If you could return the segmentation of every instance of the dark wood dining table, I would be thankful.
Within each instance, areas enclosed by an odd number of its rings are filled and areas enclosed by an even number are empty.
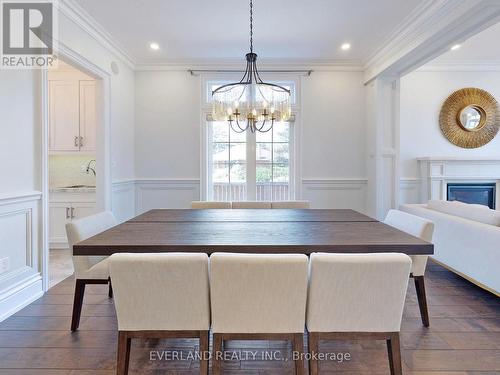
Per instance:
[[[209,254],[213,252],[284,253],[298,253],[309,254],[313,252],[352,253],[398,252],[413,255],[433,254],[433,245],[358,212],[346,209],[204,209],[200,210],[182,209],[154,209],[74,245],[73,254],[78,256],[109,255],[119,252],[204,252]]]

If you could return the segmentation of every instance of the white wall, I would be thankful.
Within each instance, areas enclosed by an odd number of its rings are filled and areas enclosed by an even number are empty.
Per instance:
[[[40,176],[37,162],[40,138],[39,126],[40,124],[38,106],[39,99],[38,92],[40,81],[39,73],[32,71],[10,71],[0,70],[0,111],[2,118],[0,125],[2,136],[0,140],[0,207],[0,261],[7,263],[7,269],[0,273],[0,321],[42,294],[42,285],[38,246],[39,210],[40,194],[38,193]]]
[[[0,320],[21,308],[43,293],[40,275],[42,260],[42,248],[38,234],[42,232],[42,220],[39,216],[42,186],[40,177],[42,148],[41,115],[41,84],[40,71],[0,71],[0,112],[2,116],[0,144],[0,230],[0,260],[8,257],[11,268],[0,276]],[[135,174],[134,169],[134,72],[116,56],[67,16],[61,13],[59,17],[59,33],[61,45],[82,56],[96,66],[110,75],[110,114],[111,172],[113,181],[133,179]],[[135,213],[134,184],[117,183],[111,195],[113,208],[119,218],[123,220]],[[111,61],[117,61],[121,72],[116,75],[111,72]]]
[[[38,115],[38,102],[37,93],[39,72],[31,71],[0,70],[0,112],[2,116],[0,123],[1,134],[0,141],[0,184],[0,195],[14,195],[19,192],[37,190],[37,177],[35,161],[37,150],[36,146],[38,142],[35,124],[39,124]]]
[[[401,79],[401,128],[400,132],[401,140],[400,148],[401,174],[401,178],[418,177],[416,158],[430,156],[477,157],[500,157],[500,135],[484,146],[476,149],[464,149],[450,143],[442,134],[439,125],[439,114],[443,103],[450,94],[459,89],[469,87],[475,87],[483,89],[491,93],[496,99],[500,101],[500,72],[459,72],[431,71],[417,71],[407,75]]]
[[[362,72],[345,72],[315,71],[308,77],[302,78],[301,107],[302,146],[302,177],[306,179],[358,178],[365,178],[366,157],[365,150],[365,95]]]
[[[136,73],[135,121],[136,175],[138,179],[200,179],[200,145],[201,117],[200,106],[201,90],[200,77],[191,76],[187,71],[145,71]]]
[[[142,212],[152,208],[188,208],[190,201],[200,199],[200,141],[202,124],[200,107],[201,91],[200,77],[191,76],[187,71],[145,71],[136,73],[135,119],[136,185],[136,211]]]
[[[500,101],[500,71],[479,72],[473,71],[429,71],[425,66],[419,70],[411,73],[401,79],[401,102],[400,143],[401,189],[401,202],[418,202],[418,180],[414,180],[419,176],[416,158],[429,156],[446,157],[491,157],[500,158],[500,135],[484,146],[476,149],[466,149],[453,145],[442,135],[439,125],[439,114],[443,103],[450,94],[459,89],[469,87],[477,87],[488,91]]]
[[[64,14],[59,15],[59,35],[62,43],[110,75],[110,84],[111,106],[110,110],[111,126],[111,159],[112,163],[111,170],[113,181],[130,179],[134,179],[134,72],[129,66],[125,64],[107,48],[100,44],[71,19]],[[114,60],[119,66],[119,73],[114,75],[111,71],[111,64]]]
[[[199,199],[200,183],[200,147],[202,123],[200,112],[202,90],[200,77],[192,76],[187,71],[136,71],[136,106],[135,110],[136,128],[136,144],[137,208],[141,211],[153,207],[187,207],[189,200]],[[301,187],[303,197],[312,201],[313,207],[352,207],[365,210],[365,180],[364,92],[362,72],[319,71],[301,79],[301,91],[300,116],[295,128],[302,142],[300,148],[302,176]]]
[[[301,135],[302,194],[301,198],[310,200],[313,208],[351,208],[366,212],[366,164],[365,92],[362,72],[336,71],[315,71],[308,77],[303,77],[301,81],[301,120],[299,124]]]
[[[134,104],[135,92],[135,85],[134,72],[130,69],[126,67],[121,67],[119,76],[112,76],[111,83],[111,91],[112,95],[111,104],[111,142],[112,180],[116,181],[133,179],[135,176],[135,146],[134,142],[135,132],[134,122],[135,110]]]
[[[111,195],[111,208],[120,221],[127,219],[135,214],[135,196],[134,185],[127,182],[133,180],[135,176],[134,119],[134,107],[135,85],[134,71],[106,46],[102,45],[92,36],[84,31],[73,19],[64,14],[60,14],[59,21],[60,29],[59,33],[62,43],[109,75],[110,83],[110,129],[111,177],[113,184]],[[119,70],[118,74],[111,72],[111,65],[113,61],[117,63]]]

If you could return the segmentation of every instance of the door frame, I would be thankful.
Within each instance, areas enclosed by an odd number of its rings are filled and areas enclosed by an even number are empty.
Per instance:
[[[96,116],[97,120],[96,133],[96,158],[99,172],[96,179],[96,208],[98,212],[111,209],[111,192],[112,186],[111,181],[110,104],[111,78],[110,74],[69,47],[59,41],[58,52],[58,59],[67,63],[95,78],[96,82]],[[41,110],[41,155],[40,159],[41,187],[42,197],[41,201],[40,218],[42,229],[40,235],[41,248],[40,266],[44,291],[49,290],[49,157],[49,91],[48,72],[45,68],[40,74]]]

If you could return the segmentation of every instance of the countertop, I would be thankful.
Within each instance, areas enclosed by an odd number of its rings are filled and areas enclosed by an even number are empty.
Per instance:
[[[50,194],[51,193],[95,193],[97,188],[93,187],[80,187],[76,188],[68,187],[53,187],[49,189]]]

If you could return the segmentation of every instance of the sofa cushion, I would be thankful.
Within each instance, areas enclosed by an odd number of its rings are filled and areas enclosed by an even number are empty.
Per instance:
[[[427,208],[440,212],[460,217],[490,225],[500,226],[500,211],[492,210],[485,206],[481,206],[472,204],[467,204],[456,201],[451,202],[447,201],[434,200],[430,200],[427,205]]]

